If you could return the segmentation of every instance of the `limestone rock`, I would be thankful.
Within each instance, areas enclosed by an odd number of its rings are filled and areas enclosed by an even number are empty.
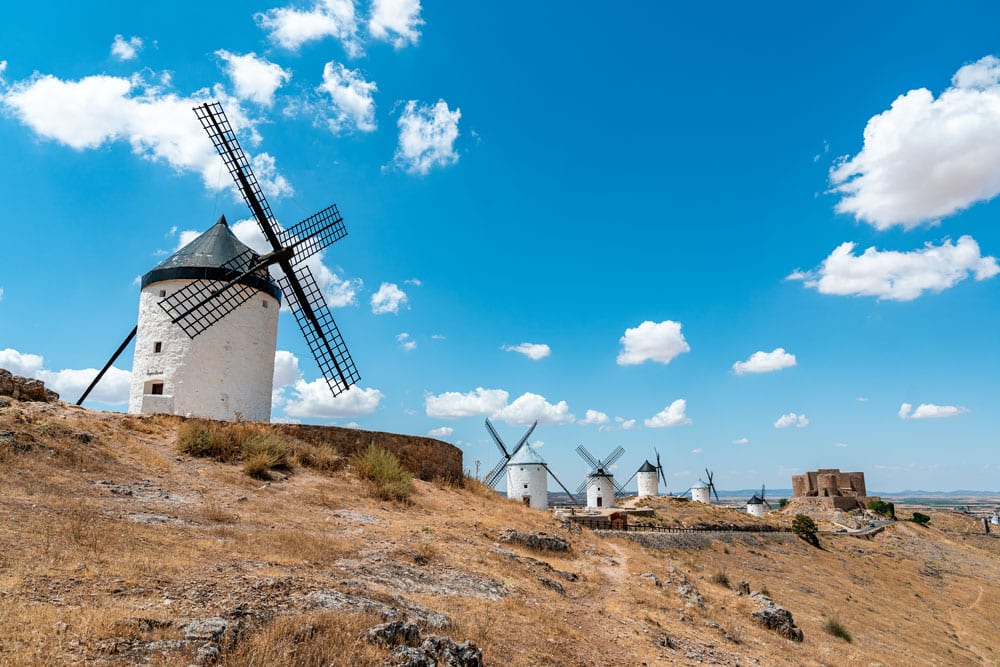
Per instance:
[[[417,646],[420,642],[420,628],[415,624],[397,620],[373,627],[368,630],[367,639],[371,643],[387,647],[391,647],[403,645],[408,646]]]
[[[564,538],[539,531],[526,534],[520,533],[513,529],[509,528],[501,532],[497,540],[503,543],[516,543],[535,550],[542,551],[565,552],[570,551],[571,547],[570,543]]]
[[[791,612],[784,608],[769,601],[767,606],[750,614],[754,621],[790,640],[802,642],[804,637],[802,630],[795,625]]]
[[[59,394],[47,389],[42,381],[35,379],[18,376],[5,369],[0,369],[0,396],[9,396],[15,400],[24,401],[55,402],[59,400]]]

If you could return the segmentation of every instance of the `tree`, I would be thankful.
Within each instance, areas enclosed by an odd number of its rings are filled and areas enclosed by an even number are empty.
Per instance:
[[[911,520],[919,525],[924,526],[930,523],[931,517],[925,514],[918,512],[913,512]]]
[[[792,530],[796,535],[813,545],[818,547],[819,543],[817,535],[819,529],[813,519],[806,515],[799,514],[794,517],[792,524]]]
[[[787,506],[788,502],[788,498],[781,498],[778,503],[779,507],[779,509],[783,509]]]
[[[868,509],[878,514],[895,519],[895,511],[894,504],[890,502],[886,502],[879,500],[873,500],[868,502]]]

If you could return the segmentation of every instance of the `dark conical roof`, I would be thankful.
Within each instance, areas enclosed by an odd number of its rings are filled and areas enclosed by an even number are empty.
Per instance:
[[[637,472],[656,472],[657,468],[652,465],[648,460],[645,460],[642,466],[638,470]]]
[[[213,226],[159,264],[143,276],[141,283],[142,289],[151,284],[168,280],[187,279],[195,280],[202,279],[224,281],[228,282],[249,269],[259,256],[234,235],[223,214]],[[240,282],[271,295],[280,300],[280,290],[264,270],[244,277]],[[236,258],[249,251],[253,254],[246,255],[246,261],[239,262],[239,266],[229,264]]]

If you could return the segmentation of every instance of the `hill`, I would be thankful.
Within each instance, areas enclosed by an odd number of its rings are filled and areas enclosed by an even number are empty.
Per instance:
[[[0,665],[100,664],[355,665],[398,664],[391,648],[367,641],[368,630],[393,618],[415,621],[421,633],[474,644],[492,665],[676,665],[995,664],[1000,657],[1000,593],[1000,541],[958,529],[933,513],[930,527],[897,523],[871,539],[821,533],[819,550],[790,534],[713,533],[694,539],[665,537],[659,549],[565,525],[555,517],[501,498],[472,480],[415,479],[409,502],[391,502],[375,498],[350,461],[322,443],[322,431],[310,430],[307,443],[285,426],[254,427],[281,437],[298,454],[264,480],[248,476],[240,462],[225,463],[181,453],[176,444],[185,419],[97,413],[63,404],[0,400],[0,614]],[[793,641],[755,621],[752,614],[768,609],[768,599],[790,612],[804,639]],[[680,524],[717,524],[735,511],[686,504]],[[541,531],[569,551],[538,550],[516,540]],[[657,516],[671,517],[673,503],[657,501]],[[323,466],[306,446],[326,448]],[[747,581],[752,596],[738,590],[739,581]],[[767,520],[787,525],[787,516]]]

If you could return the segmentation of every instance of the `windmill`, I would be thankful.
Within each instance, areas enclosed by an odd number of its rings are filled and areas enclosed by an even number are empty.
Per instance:
[[[549,468],[543,458],[526,442],[537,425],[537,421],[533,423],[514,448],[509,450],[487,417],[485,421],[486,427],[495,443],[501,452],[501,458],[498,462],[483,479],[484,483],[491,487],[495,486],[506,470],[507,474],[507,497],[519,500],[538,509],[546,509],[548,505],[547,494],[547,477],[551,476],[569,497],[573,504],[579,504],[575,497]]]
[[[707,481],[699,479],[699,484],[694,486],[690,489],[693,501],[711,504],[711,495],[715,496],[716,501],[720,500],[714,483],[712,470],[705,469]]]
[[[771,505],[767,502],[765,494],[765,487],[763,483],[759,494],[753,494],[747,502],[746,507],[747,512],[751,515],[760,517],[764,516],[764,506],[771,510]]]
[[[613,465],[625,451],[620,445],[603,460],[595,458],[587,449],[581,445],[576,448],[576,452],[587,462],[591,470],[586,479],[577,487],[577,493],[587,492],[587,507],[614,507],[615,495],[626,496],[624,489],[616,483],[610,470]]]
[[[661,479],[665,488],[666,486],[666,480],[663,471],[662,465],[658,451],[654,447],[654,451],[656,458],[656,466],[654,466],[646,459],[643,464],[621,487],[627,488],[633,478],[637,478],[637,493],[639,497],[645,497],[649,496],[656,497],[659,495],[659,482]]]
[[[193,261],[177,268],[187,281],[176,291],[159,290],[157,304],[169,322],[162,325],[174,331],[179,328],[191,342],[259,294],[280,289],[304,336],[325,381],[334,396],[346,391],[361,378],[314,277],[304,261],[347,235],[338,207],[333,205],[286,229],[279,226],[220,103],[211,101],[193,108],[196,115],[225,164],[272,250],[261,256],[241,244],[228,230],[223,216],[215,227],[222,225],[226,230],[216,232],[214,227],[196,240],[216,251],[221,264],[206,267]],[[182,391],[182,387],[169,387],[169,378],[159,382],[147,380],[133,365],[133,396],[138,391],[140,404],[145,394],[166,394],[168,388]],[[79,406],[136,334],[140,333],[136,346],[136,359],[140,356],[140,343],[146,349],[142,334],[143,316],[140,304],[140,321],[77,402]],[[195,344],[172,340],[166,332],[167,339],[185,352],[195,349]],[[275,288],[268,269],[276,265],[281,271]],[[155,365],[146,371],[146,375],[168,374]],[[159,354],[164,341],[155,341],[155,351]],[[268,376],[264,390],[269,394],[271,380]],[[172,403],[174,410],[156,410],[185,412]],[[270,410],[270,401],[267,397],[266,416]],[[136,381],[145,384],[136,389]],[[266,354],[273,356],[273,347]]]

